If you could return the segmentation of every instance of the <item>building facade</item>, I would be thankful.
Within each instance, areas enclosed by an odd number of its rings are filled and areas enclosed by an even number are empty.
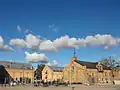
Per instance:
[[[90,62],[82,61],[78,60],[74,50],[74,54],[72,58],[71,59],[70,63],[69,63],[63,68],[50,66],[46,65],[43,70],[42,73],[42,80],[47,81],[54,81],[61,80],[62,82],[73,83],[87,83],[91,84],[100,83],[100,84],[107,83],[111,83],[116,82],[116,81],[120,83],[120,69],[114,70],[116,71],[111,70],[111,68],[107,67],[99,62]]]
[[[66,65],[63,71],[63,80],[64,82],[75,83],[111,83],[112,77],[111,69],[107,67],[102,65],[101,63],[97,62],[91,62],[79,61],[75,55],[74,55],[70,63]]]
[[[14,81],[24,83],[32,83],[34,80],[34,69],[33,69],[31,64],[25,63],[12,62],[6,61],[0,61],[0,65],[1,65],[6,69],[4,70],[8,72],[7,73],[10,75],[6,77],[9,82]]]
[[[63,67],[51,66],[45,65],[45,66],[42,72],[42,80],[46,82],[48,82],[51,81],[49,82],[55,81],[59,81],[63,80]]]

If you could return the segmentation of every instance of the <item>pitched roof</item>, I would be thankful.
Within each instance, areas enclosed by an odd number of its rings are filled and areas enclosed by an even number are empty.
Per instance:
[[[4,61],[0,61],[0,65],[2,65],[6,68],[17,69],[24,69],[28,70],[32,69],[31,66],[32,68],[31,64],[27,63],[22,63],[16,62]]]
[[[3,65],[0,65],[0,77],[3,77],[1,78],[5,77],[9,75],[7,71],[5,69]]]
[[[51,66],[49,66],[51,70],[52,68],[53,72],[62,72],[63,68],[63,67]]]
[[[89,62],[76,60],[74,61],[83,66],[85,66],[90,69],[97,69],[96,66],[98,63],[99,62]],[[110,68],[103,65],[103,69],[108,70],[110,70]]]

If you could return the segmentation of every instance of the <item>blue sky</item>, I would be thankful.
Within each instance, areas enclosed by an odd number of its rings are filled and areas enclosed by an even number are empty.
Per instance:
[[[9,41],[14,38],[25,38],[25,34],[23,32],[27,29],[31,30],[33,32],[28,32],[34,35],[39,35],[46,39],[53,40],[62,36],[67,35],[70,37],[80,38],[84,38],[91,35],[102,34],[100,35],[109,34],[114,37],[120,37],[120,7],[120,1],[118,0],[66,0],[0,0],[0,34],[4,39],[5,44],[9,44]],[[76,50],[77,55],[80,60],[91,61],[97,61],[104,57],[106,57],[112,55],[117,55],[118,59],[120,56],[120,51],[119,53],[120,47],[118,46],[114,47],[114,48],[107,50],[106,50],[101,46],[91,46],[82,48]],[[48,52],[40,51],[37,53],[45,53],[45,55],[49,58],[51,62],[55,59],[57,58],[60,65],[61,66],[62,66],[68,63],[73,55],[73,48],[67,48],[63,49],[58,51],[60,52]],[[16,50],[13,52],[7,52],[1,51],[0,54],[0,60],[12,60],[24,62],[25,60],[25,56],[24,51],[30,52],[29,51],[35,52],[34,51],[27,49],[18,49],[13,46],[9,45],[14,48]],[[18,30],[17,25],[20,27],[21,31]],[[50,25],[54,25],[51,28]]]

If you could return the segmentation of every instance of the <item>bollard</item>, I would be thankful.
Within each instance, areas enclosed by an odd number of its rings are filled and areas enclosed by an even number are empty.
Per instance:
[[[72,87],[72,90],[74,90],[75,87]]]

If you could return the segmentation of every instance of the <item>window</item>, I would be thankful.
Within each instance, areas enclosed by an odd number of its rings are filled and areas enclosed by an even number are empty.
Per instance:
[[[107,72],[105,72],[105,76],[107,76]]]
[[[104,81],[104,78],[102,78],[102,81]]]
[[[109,72],[109,76],[111,76],[111,72]]]
[[[94,73],[92,73],[92,76],[94,76]]]

